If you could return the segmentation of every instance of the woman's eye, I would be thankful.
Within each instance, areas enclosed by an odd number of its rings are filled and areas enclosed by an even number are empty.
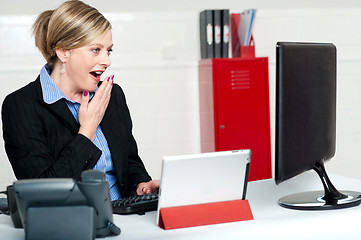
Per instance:
[[[92,49],[92,52],[95,53],[99,53],[100,49],[98,48],[96,49]]]
[[[113,51],[114,50],[110,49],[108,51],[108,55],[110,55]]]

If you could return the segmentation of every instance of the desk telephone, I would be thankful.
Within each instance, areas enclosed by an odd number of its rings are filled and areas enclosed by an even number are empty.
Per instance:
[[[13,185],[7,188],[10,215],[15,227],[23,227],[25,231],[25,238],[29,240],[33,240],[49,239],[49,236],[57,236],[61,239],[95,239],[95,237],[104,237],[120,234],[120,229],[113,224],[112,206],[110,200],[109,188],[102,171],[94,170],[88,170],[83,172],[81,176],[82,180],[77,182],[72,179],[63,178],[47,179],[33,179],[16,181]]]

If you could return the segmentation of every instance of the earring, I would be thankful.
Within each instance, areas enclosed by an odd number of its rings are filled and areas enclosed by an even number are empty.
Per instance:
[[[63,63],[62,62],[62,66],[60,70],[60,73],[63,74],[65,73],[65,69],[64,68],[65,64]]]

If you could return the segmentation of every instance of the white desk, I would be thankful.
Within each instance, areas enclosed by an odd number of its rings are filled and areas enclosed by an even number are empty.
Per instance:
[[[147,213],[143,216],[133,215],[126,216],[114,215],[114,220],[116,225],[121,228],[122,234],[116,237],[109,237],[106,239],[120,239],[124,240],[147,239],[173,239],[171,240],[192,239],[218,239],[242,239],[249,240],[258,239],[262,240],[269,239],[293,239],[291,240],[300,239],[340,239],[341,237],[348,240],[361,239],[361,206],[345,209],[326,211],[302,211],[286,209],[278,206],[277,200],[282,196],[301,191],[318,190],[322,189],[322,185],[315,172],[309,172],[278,186],[275,184],[273,179],[254,182],[249,182],[248,193],[248,197],[252,210],[254,216],[254,220],[239,222],[171,230],[164,230],[156,226],[156,212]],[[13,228],[10,217],[2,215],[0,215],[0,238],[8,240],[24,240],[24,230]],[[348,190],[361,191],[361,180],[354,179],[331,174],[330,177],[334,185],[340,190]]]

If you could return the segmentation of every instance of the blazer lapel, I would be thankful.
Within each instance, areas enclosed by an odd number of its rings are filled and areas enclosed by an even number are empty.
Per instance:
[[[50,105],[44,102],[46,108],[50,109],[48,110],[50,111],[60,119],[62,119],[62,123],[68,127],[73,133],[73,135],[77,134],[79,130],[79,125],[69,109],[64,99],[62,99]]]
[[[62,99],[52,104],[48,104],[44,102],[43,97],[41,85],[40,81],[40,77],[38,77],[38,78],[35,82],[35,84],[37,96],[42,105],[50,111],[54,115],[63,121],[60,121],[72,131],[74,135],[78,133],[79,127],[79,125],[69,109],[64,99]]]
[[[118,169],[122,168],[120,163],[124,160],[124,155],[127,151],[126,152],[128,141],[127,143],[126,130],[116,108],[119,107],[113,102],[111,98],[107,109],[101,123],[101,127],[104,134],[107,140],[108,144],[113,160],[114,168]]]

